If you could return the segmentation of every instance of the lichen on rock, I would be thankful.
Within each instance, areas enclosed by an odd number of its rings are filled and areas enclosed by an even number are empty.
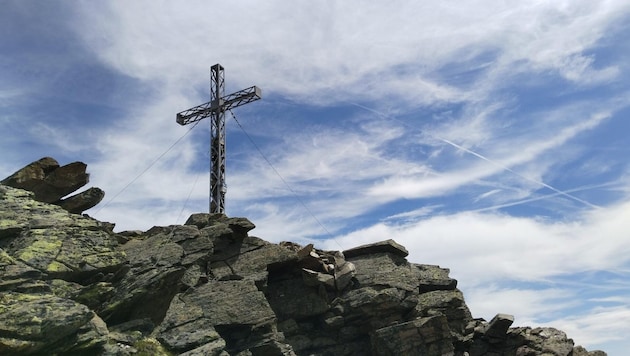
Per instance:
[[[450,278],[448,268],[408,262],[406,249],[391,239],[343,251],[325,251],[289,242],[274,244],[249,234],[255,225],[245,218],[233,218],[220,214],[193,214],[185,225],[158,226],[145,231],[114,233],[111,224],[69,212],[56,205],[35,200],[34,193],[0,184],[0,355],[215,355],[220,356],[233,355],[509,355],[606,356],[602,351],[589,352],[578,346],[564,333],[552,328],[512,327],[513,316],[499,313],[491,322],[473,318],[455,279]],[[45,160],[17,180],[32,181],[48,176],[57,169],[53,161]]]

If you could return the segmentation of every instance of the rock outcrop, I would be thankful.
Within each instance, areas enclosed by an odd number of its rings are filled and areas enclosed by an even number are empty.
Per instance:
[[[35,200],[36,193],[0,184],[0,354],[5,355],[446,355],[511,355],[602,356],[602,351],[587,352],[557,329],[512,327],[513,316],[499,313],[491,322],[473,318],[457,285],[446,268],[407,262],[407,250],[392,239],[344,251],[324,251],[288,242],[273,244],[248,234],[255,226],[246,218],[231,218],[218,214],[195,214],[183,225],[155,227],[145,232],[134,231],[114,233],[112,224],[71,213],[59,206]],[[41,167],[55,166],[43,161]]]
[[[64,199],[63,198],[89,183],[89,175],[86,171],[87,164],[80,162],[75,162],[62,166],[54,159],[50,157],[45,157],[22,168],[0,182],[5,185],[30,191],[34,193],[34,199],[43,202],[55,204],[60,206],[71,213],[80,214],[98,204],[104,198],[104,192],[98,188],[92,188]]]

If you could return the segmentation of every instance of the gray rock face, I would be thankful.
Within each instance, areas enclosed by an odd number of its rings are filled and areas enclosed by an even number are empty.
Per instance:
[[[454,350],[449,329],[446,318],[441,315],[431,317],[415,319],[411,321],[382,328],[375,331],[372,336],[372,346],[375,353],[379,355],[397,356],[400,355],[454,355]],[[411,335],[415,337],[408,337]]]
[[[8,355],[17,353],[28,354],[51,350],[58,342],[68,338],[72,339],[78,333],[80,328],[88,323],[93,317],[93,313],[85,306],[67,299],[59,298],[49,294],[29,294],[8,292],[1,295],[0,302],[0,346],[0,353]],[[74,345],[74,341],[65,347],[60,347],[60,351]]]
[[[0,354],[15,355],[427,355],[513,355],[604,356],[602,352],[589,352],[573,345],[573,341],[556,328],[512,328],[513,316],[499,313],[490,323],[473,319],[455,280],[449,277],[449,270],[437,266],[408,263],[406,249],[393,241],[389,240],[344,251],[324,251],[291,243],[273,244],[248,234],[255,226],[246,218],[231,218],[221,214],[193,214],[184,226],[155,227],[147,231],[113,232],[111,224],[70,213],[58,206],[35,200],[32,192],[0,185]],[[56,170],[54,162],[45,159],[12,179],[26,182],[30,176],[39,177]]]

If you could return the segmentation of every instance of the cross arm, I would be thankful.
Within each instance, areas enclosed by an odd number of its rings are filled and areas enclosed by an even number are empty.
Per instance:
[[[261,89],[255,86],[251,87],[247,88],[225,96],[217,100],[208,102],[178,113],[176,119],[177,123],[184,125],[199,121],[209,116],[214,112],[221,111],[226,111],[262,98]]]

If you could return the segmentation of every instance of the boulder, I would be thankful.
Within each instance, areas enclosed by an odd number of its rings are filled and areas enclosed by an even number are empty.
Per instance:
[[[581,346],[577,346],[573,349],[573,353],[572,356],[606,356],[606,353],[600,350],[595,350],[590,352],[583,347]]]
[[[64,350],[64,354],[73,355],[108,354],[105,352],[110,340],[109,335],[109,331],[106,324],[98,315],[94,315],[90,321],[77,330],[76,338],[74,338],[72,346]]]
[[[22,168],[0,182],[2,184],[16,188],[32,191],[44,180],[46,176],[56,169],[60,167],[58,162],[54,159],[50,157],[45,157],[33,162]]]
[[[350,290],[339,298],[336,302],[342,304],[344,311],[344,315],[346,319],[360,321],[362,327],[369,327],[371,329],[380,328],[405,319],[404,317],[412,310],[417,303],[417,296],[408,292],[394,287],[384,288],[377,286],[365,286],[365,287]]]
[[[543,328],[516,328],[509,331],[508,340],[505,342],[509,345],[510,341],[515,341],[525,343],[517,349],[517,353],[521,350],[534,350],[538,354],[549,354],[559,356],[571,356],[574,346],[573,340],[568,338],[566,334],[563,332],[554,328],[545,327]],[[520,340],[524,338],[524,342]]]
[[[111,232],[112,224],[95,220],[90,218],[69,213],[65,210],[57,206],[41,202],[34,200],[33,193],[31,192],[2,185],[0,185],[0,223],[0,238],[16,238],[23,232],[30,229],[38,229],[60,227],[71,227],[82,230],[99,230]]]
[[[214,213],[210,214],[204,213],[198,213],[191,215],[184,225],[196,225],[199,229],[220,224],[224,224],[228,226],[237,237],[242,238],[247,236],[247,232],[255,228],[255,226],[252,222],[245,218],[230,218],[223,214],[219,213]]]
[[[319,288],[307,285],[301,277],[295,278],[269,279],[265,295],[274,312],[280,320],[284,320],[293,318],[298,319],[303,319],[316,316],[321,315],[330,309],[326,292],[319,289]]]
[[[320,285],[332,290],[341,291],[345,289],[351,282],[355,275],[356,269],[353,263],[346,261],[343,253],[336,251],[329,251],[315,250],[313,244],[308,245],[303,248],[294,248],[295,246],[285,244],[283,246],[291,251],[296,251],[298,264],[302,269],[302,276],[305,283],[310,286],[318,286]]]
[[[86,173],[87,164],[80,162],[75,162],[62,166],[54,165],[50,158],[45,158],[32,163],[3,180],[3,184],[17,188],[25,189],[34,192],[36,200],[49,203],[53,203],[57,201],[88,183],[90,175]]]
[[[543,328],[517,327],[508,329],[505,338],[490,338],[483,336],[476,338],[470,348],[470,356],[479,356],[491,354],[539,355],[570,356],[574,356],[574,344],[572,339],[567,338],[565,333],[554,328],[545,327]],[[493,319],[495,323],[493,327],[503,329],[509,321],[509,318],[498,317]],[[487,325],[483,328],[487,330],[491,327]]]

